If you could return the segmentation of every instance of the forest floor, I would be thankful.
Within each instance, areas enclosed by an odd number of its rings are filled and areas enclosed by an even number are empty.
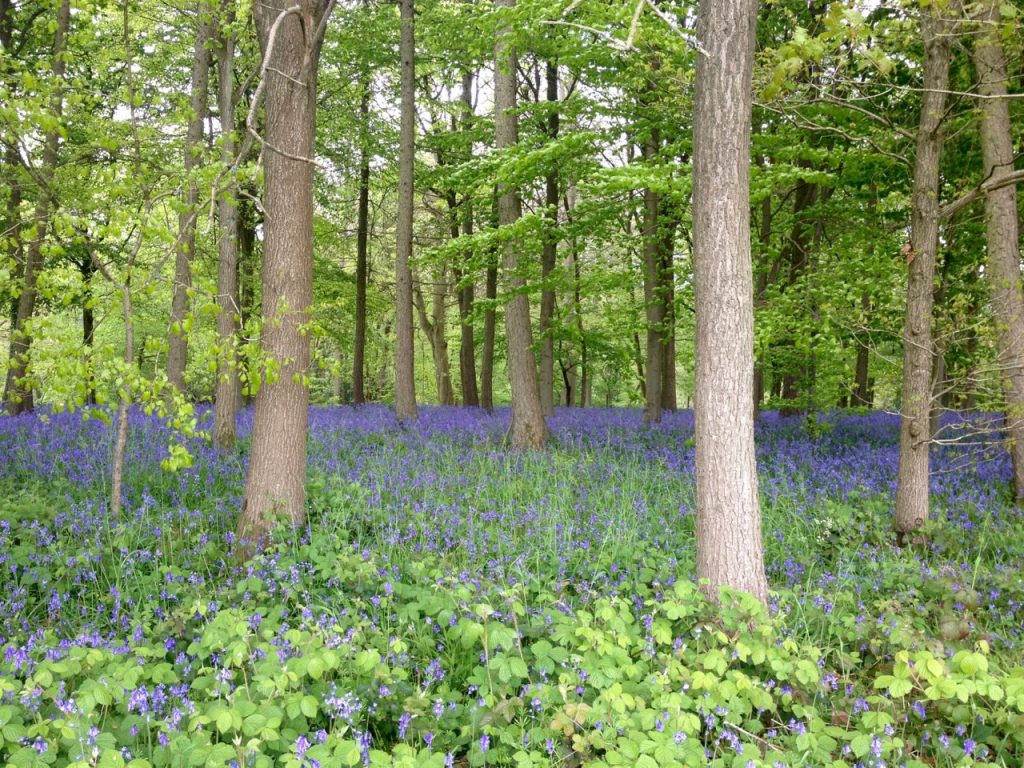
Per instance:
[[[728,596],[721,611],[708,605],[694,584],[693,415],[676,413],[649,429],[635,410],[560,410],[551,420],[553,443],[544,453],[514,453],[503,445],[509,413],[423,407],[418,424],[400,428],[385,407],[312,409],[307,527],[285,533],[268,553],[241,567],[228,555],[245,473],[245,439],[235,455],[218,455],[199,439],[188,443],[195,463],[174,473],[160,469],[173,433],[156,419],[133,415],[123,519],[108,518],[110,436],[102,421],[65,414],[0,419],[0,762],[17,766],[500,766],[939,766],[1024,765],[1024,516],[1008,502],[1009,461],[999,441],[980,433],[934,453],[933,519],[914,546],[896,548],[891,526],[899,421],[889,414],[831,414],[812,421],[764,414],[757,428],[764,539],[772,599],[767,614],[741,597]]]

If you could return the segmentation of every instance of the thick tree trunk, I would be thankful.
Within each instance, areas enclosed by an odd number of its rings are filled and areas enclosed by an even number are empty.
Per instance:
[[[399,422],[417,418],[414,368],[413,309],[413,289],[410,262],[412,257],[414,192],[413,185],[415,143],[415,64],[414,13],[413,0],[401,0],[401,25],[400,48],[401,70],[401,109],[398,168],[399,173],[396,264],[396,344],[395,411]]]
[[[547,438],[547,430],[539,392],[536,363],[532,349],[533,341],[528,297],[524,291],[525,279],[520,271],[518,244],[510,240],[503,245],[503,266],[512,294],[505,307],[505,319],[508,353],[507,359],[511,388],[512,410],[511,443],[514,448],[542,448]],[[499,150],[514,147],[518,141],[518,118],[516,113],[517,71],[517,57],[508,40],[512,31],[507,27],[499,30],[495,50],[495,126],[496,146]],[[518,192],[509,185],[501,184],[498,190],[498,222],[500,227],[512,226],[521,217],[521,203]],[[514,8],[516,0],[494,0],[498,8]]]
[[[31,337],[27,327],[34,315],[37,293],[37,278],[43,264],[43,246],[49,225],[53,199],[51,184],[57,164],[60,132],[55,128],[46,132],[40,171],[41,183],[34,213],[34,231],[24,259],[22,273],[23,282],[18,300],[14,324],[11,330],[7,377],[5,382],[4,403],[8,415],[16,415],[34,409],[32,387],[26,378],[28,372]],[[51,68],[54,90],[50,106],[53,119],[60,120],[63,108],[64,79],[66,67],[65,56],[70,19],[70,0],[62,0],[57,12]]]
[[[460,381],[464,406],[478,407],[480,402],[477,382],[473,318],[474,296],[474,281],[471,274],[468,279],[462,271],[456,274],[460,285],[458,293],[460,324]],[[463,74],[461,95],[463,130],[468,130],[473,114],[472,94],[473,82],[473,72],[467,71]],[[462,201],[461,232],[468,237],[473,234],[473,209],[471,200],[468,196]],[[467,154],[471,153],[471,148],[467,146]]]
[[[910,244],[905,250],[908,263],[907,299],[903,339],[903,373],[900,448],[894,527],[900,536],[923,525],[929,514],[929,431],[933,349],[932,328],[933,286],[939,237],[940,164],[943,141],[942,131],[949,77],[951,41],[949,17],[953,11],[932,5],[921,10],[921,32],[925,55],[924,59],[922,105],[916,147]]]
[[[991,287],[992,314],[998,342],[998,362],[1002,372],[1006,405],[1006,428],[1013,465],[1013,492],[1018,503],[1024,503],[1024,297],[1021,290],[1019,227],[1016,186],[1008,185],[989,192],[985,198],[986,238],[986,271]],[[981,122],[980,129],[984,168],[983,177],[994,182],[1014,172],[1015,156],[1007,96],[1007,60],[1002,38],[1001,4],[995,0],[982,0],[977,18],[982,27],[975,41],[973,53],[980,99]]]
[[[211,38],[210,10],[205,0],[201,0],[197,5],[197,28],[194,45],[191,81],[189,118],[184,147],[184,172],[186,180],[178,220],[178,232],[175,248],[175,268],[169,323],[167,369],[169,382],[179,391],[184,391],[187,360],[187,332],[185,326],[191,283],[191,265],[194,257],[196,221],[199,192],[197,183],[193,176],[202,145],[204,122],[207,114],[210,58],[207,42]]]
[[[264,61],[266,82],[264,172],[264,242],[262,351],[278,367],[274,376],[263,376],[255,403],[250,464],[236,540],[243,558],[264,541],[269,530],[281,519],[299,525],[305,518],[305,489],[308,419],[310,344],[307,328],[312,295],[314,142],[316,110],[316,76],[324,25],[323,4],[316,0],[266,0],[253,6]]]
[[[218,284],[217,293],[218,307],[217,328],[220,351],[214,410],[214,444],[219,450],[228,451],[234,449],[236,420],[240,389],[236,351],[239,311],[238,268],[238,199],[236,179],[229,174],[218,197]],[[221,147],[221,161],[228,168],[234,163],[236,149],[233,130],[235,122],[234,83],[233,74],[234,38],[230,28],[234,20],[234,0],[221,0],[219,26],[221,31],[217,56],[218,76],[218,109],[222,128]]]
[[[363,83],[359,109],[361,130],[357,224],[356,254],[355,313],[355,333],[353,359],[353,403],[362,404],[366,402],[364,379],[366,335],[366,305],[368,261],[369,201],[370,155],[368,144],[369,119],[370,81],[367,77]]]
[[[708,595],[717,601],[723,585],[745,591],[766,603],[769,590],[764,569],[752,411],[753,351],[753,287],[749,219],[749,154],[752,100],[752,72],[757,12],[757,0],[701,0],[699,11],[698,39],[704,49],[697,55],[694,133],[693,209],[694,231],[694,270],[696,297],[696,402],[697,576]]]
[[[547,172],[545,180],[545,202],[548,219],[547,224],[548,228],[542,250],[542,278],[543,282],[539,320],[541,337],[539,383],[542,410],[546,416],[554,413],[554,341],[552,325],[555,310],[556,294],[551,281],[557,258],[559,194],[559,177],[557,169],[553,168]],[[546,95],[550,106],[558,103],[558,66],[553,60],[546,63]],[[550,111],[546,128],[548,138],[552,141],[557,139],[559,131],[559,115],[557,107],[549,106]]]

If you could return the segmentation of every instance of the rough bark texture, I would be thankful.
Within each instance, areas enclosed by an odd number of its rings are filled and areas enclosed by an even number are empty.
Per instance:
[[[36,283],[43,260],[43,247],[50,221],[53,197],[50,185],[57,165],[60,133],[55,129],[46,132],[40,171],[41,183],[34,213],[34,231],[23,262],[21,292],[18,299],[14,325],[11,330],[7,377],[5,382],[4,403],[8,415],[16,415],[33,409],[32,387],[25,378],[28,371],[31,339],[27,327],[34,314],[37,295]],[[63,84],[65,73],[65,55],[70,19],[70,0],[63,0],[58,8],[51,66],[54,92],[51,101],[51,111],[56,120],[61,118],[63,105]]]
[[[184,147],[184,169],[186,184],[182,197],[178,223],[175,258],[175,267],[168,339],[167,373],[170,383],[180,391],[184,390],[187,361],[187,336],[184,325],[188,307],[188,293],[191,286],[191,266],[195,248],[195,235],[199,189],[192,176],[196,167],[197,155],[202,145],[204,122],[207,115],[210,60],[210,51],[206,48],[212,32],[207,2],[199,2],[197,8],[198,25],[195,37],[191,78],[189,118]]]
[[[941,12],[935,4],[921,10],[921,33],[925,51],[921,116],[917,135],[913,185],[911,239],[906,255],[908,262],[907,301],[903,337],[903,374],[899,463],[895,512],[895,530],[901,535],[922,526],[929,516],[929,433],[933,346],[932,333],[933,288],[939,233],[940,164],[943,140],[942,127],[949,76],[950,58],[949,23],[941,17],[949,15],[949,8]]]
[[[1020,249],[1016,186],[1008,185],[989,192],[985,199],[986,241],[986,273],[991,285],[992,313],[998,341],[998,363],[1003,373],[1006,404],[1006,427],[1013,464],[1013,485],[1016,501],[1024,504],[1024,297],[1021,290]],[[1015,156],[1007,96],[1007,62],[1001,34],[1000,2],[994,0],[983,0],[977,17],[982,26],[973,50],[980,100],[981,120],[980,130],[984,166],[983,177],[994,182],[1013,173]]]
[[[401,25],[400,48],[401,70],[401,110],[398,165],[399,173],[396,266],[396,349],[395,410],[399,422],[417,418],[414,370],[413,319],[413,289],[410,262],[412,255],[414,191],[413,187],[415,124],[414,12],[413,0],[401,0]]]
[[[368,145],[370,84],[368,77],[363,83],[360,101],[360,125],[363,132],[360,149],[356,252],[355,317],[355,333],[353,357],[353,402],[358,405],[366,402],[364,381],[366,334],[366,302],[368,267],[369,194],[370,162],[370,154]]]
[[[533,344],[528,297],[524,290],[525,281],[519,270],[519,245],[510,239],[503,244],[503,265],[512,295],[505,307],[505,320],[508,349],[507,361],[511,387],[512,410],[511,443],[515,448],[542,448],[547,438],[547,429],[540,397],[536,365],[532,348]],[[496,145],[499,150],[515,146],[518,140],[518,121],[516,112],[517,70],[516,54],[507,40],[511,30],[501,29],[498,34],[495,50],[495,127]],[[500,227],[511,226],[521,217],[521,203],[517,190],[507,185],[498,188],[498,222]],[[515,0],[495,0],[496,7],[513,8]]]
[[[701,0],[699,12],[698,39],[705,52],[697,56],[693,176],[694,266],[697,316],[695,398],[697,525],[697,575],[711,599],[718,599],[721,586],[743,590],[765,603],[768,591],[763,559],[752,409],[753,353],[753,288],[749,217],[750,130],[752,101],[751,84],[757,10],[757,0]]]
[[[479,406],[480,402],[476,370],[474,328],[473,324],[474,290],[474,282],[471,276],[467,279],[466,275],[460,271],[457,275],[461,286],[458,291],[460,326],[460,380],[463,404],[474,407]],[[473,82],[473,73],[468,71],[463,74],[461,95],[463,128],[468,130],[473,114],[472,94]],[[467,198],[462,201],[461,232],[467,237],[473,234],[473,210],[471,200]],[[467,155],[471,153],[471,147],[466,147]]]
[[[217,384],[215,394],[213,440],[218,449],[228,451],[234,449],[236,421],[240,386],[237,366],[236,337],[239,329],[238,252],[238,199],[236,182],[233,176],[228,176],[218,197],[218,276],[217,297],[218,307],[217,328],[220,351]],[[221,162],[229,168],[234,162],[236,149],[233,131],[235,123],[234,82],[233,73],[234,39],[232,33],[221,31],[217,55],[218,79],[218,108],[222,130],[221,143]],[[222,0],[220,10],[220,30],[228,30],[234,20],[234,0]]]
[[[548,217],[547,230],[542,249],[542,289],[539,322],[541,341],[539,361],[539,388],[543,413],[550,416],[554,411],[554,340],[552,326],[557,296],[551,281],[557,258],[557,222],[559,206],[559,176],[556,168],[552,168],[547,174],[545,180],[545,203]],[[546,128],[548,138],[553,141],[558,138],[559,126],[558,99],[558,66],[553,60],[546,63],[546,97],[551,106]]]
[[[322,2],[310,0],[267,0],[254,5],[254,16],[266,67],[264,210],[264,262],[262,286],[262,351],[277,366],[276,375],[263,378],[255,403],[250,463],[237,537],[242,557],[260,543],[279,519],[301,524],[304,514],[308,419],[310,343],[306,328],[312,296],[312,235],[316,73],[324,25]]]

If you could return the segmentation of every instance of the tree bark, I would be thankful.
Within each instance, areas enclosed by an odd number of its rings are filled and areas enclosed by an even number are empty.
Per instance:
[[[461,269],[456,275],[459,282],[458,296],[460,324],[460,377],[463,405],[478,408],[480,401],[477,380],[475,356],[475,344],[473,320],[474,294],[474,281],[471,273],[468,278]],[[467,70],[463,73],[461,98],[462,106],[462,122],[463,130],[468,130],[473,114],[472,94],[473,82],[473,73]],[[468,237],[473,234],[473,208],[471,200],[468,196],[462,200],[461,232]],[[472,145],[465,147],[466,160],[472,154]]]
[[[644,190],[643,254],[644,280],[644,297],[647,324],[646,341],[646,362],[644,423],[649,424],[661,422],[663,371],[666,359],[664,340],[665,307],[661,290],[661,255],[659,217],[661,202],[659,194],[649,187]],[[661,143],[659,131],[653,127],[642,148],[642,154],[646,163],[652,166],[656,162]]]
[[[545,201],[547,216],[547,229],[542,248],[542,289],[539,322],[541,336],[539,386],[542,410],[545,416],[554,414],[554,341],[552,325],[556,302],[556,294],[551,281],[557,258],[559,194],[559,175],[556,167],[552,167],[545,176]],[[546,64],[546,95],[550,110],[546,127],[547,138],[551,141],[557,140],[559,130],[559,113],[556,105],[559,100],[558,89],[558,64],[549,60]]]
[[[17,306],[14,325],[11,330],[8,366],[4,395],[4,405],[9,416],[32,410],[34,406],[32,386],[27,379],[31,340],[28,325],[33,317],[36,303],[38,274],[43,265],[43,246],[49,225],[53,198],[51,185],[57,165],[60,134],[57,129],[51,129],[45,134],[41,167],[39,172],[41,182],[34,213],[33,235],[24,258],[22,273],[23,283]],[[70,23],[70,0],[62,0],[57,12],[51,68],[54,89],[50,105],[53,118],[59,121],[62,116],[67,40]]]
[[[395,406],[396,416],[400,422],[417,418],[414,370],[413,307],[413,289],[410,262],[412,255],[414,190],[413,185],[415,141],[415,49],[413,0],[400,0],[401,22],[400,47],[401,71],[401,107],[398,168],[399,173],[396,264],[396,343]]]
[[[254,5],[253,10],[265,65],[266,87],[264,157],[264,209],[264,262],[262,288],[262,352],[275,368],[273,375],[263,375],[255,403],[250,463],[236,540],[239,555],[244,557],[262,543],[279,518],[299,525],[304,519],[308,419],[310,344],[307,327],[312,296],[314,142],[316,110],[316,73],[326,20],[324,4],[316,0],[265,0]]]
[[[92,281],[95,273],[95,267],[90,257],[86,256],[79,265],[83,288],[82,305],[82,342],[84,352],[87,358],[86,363],[85,403],[89,405],[96,405],[95,379],[93,373],[93,353],[95,322],[93,303]]]
[[[520,271],[518,244],[509,238],[503,245],[503,266],[512,294],[505,307],[505,320],[508,350],[508,365],[511,389],[512,409],[511,443],[514,448],[542,448],[547,440],[547,430],[539,390],[536,364],[532,350],[533,342],[528,298],[525,289],[525,280]],[[496,147],[500,150],[515,146],[518,141],[518,120],[516,110],[517,76],[517,56],[508,40],[512,31],[507,27],[499,30],[495,48],[495,127]],[[498,191],[498,227],[508,227],[516,223],[521,215],[521,201],[517,190],[507,184],[500,184]],[[494,0],[497,8],[514,8],[517,0]]]
[[[178,217],[178,232],[175,248],[175,268],[169,323],[167,369],[169,382],[179,391],[184,391],[187,360],[187,332],[185,328],[191,282],[191,265],[194,257],[197,210],[199,193],[197,183],[193,177],[202,145],[204,122],[207,117],[210,58],[207,43],[211,36],[209,8],[205,0],[201,0],[197,5],[197,27],[194,45],[191,79],[189,117],[184,148],[184,162],[185,186],[181,202],[182,209]]]
[[[1013,492],[1018,504],[1024,503],[1024,297],[1021,288],[1020,247],[1016,186],[1007,185],[988,192],[985,201],[986,238],[986,271],[991,287],[992,314],[998,343],[997,360],[1002,371],[1006,409],[1006,429],[1013,466]],[[981,28],[973,49],[981,112],[980,129],[985,178],[996,184],[1014,171],[1013,135],[1007,96],[1008,76],[1006,54],[1002,39],[1001,4],[995,0],[982,0],[977,18]]]
[[[895,512],[895,528],[899,536],[922,526],[929,516],[929,433],[933,347],[932,330],[933,287],[939,236],[940,165],[943,141],[943,123],[949,77],[951,41],[949,17],[953,8],[942,9],[932,4],[921,10],[921,32],[924,49],[922,107],[916,141],[910,244],[905,250],[908,263],[907,300],[903,337],[903,373],[900,446]]]
[[[752,409],[753,355],[753,286],[749,216],[750,135],[752,112],[752,73],[757,13],[757,0],[700,0],[698,38],[703,50],[697,56],[694,130],[693,212],[696,307],[696,384],[695,391],[697,530],[697,576],[710,598],[718,601],[722,586],[743,590],[764,603],[769,595],[763,559]]]
[[[812,227],[807,220],[806,212],[817,200],[818,186],[801,178],[796,184],[793,207],[794,223],[790,237],[783,249],[782,259],[789,267],[788,283],[787,290],[794,290],[797,283],[807,270],[809,263],[809,249]],[[791,350],[792,358],[787,361],[783,377],[782,399],[787,402],[779,409],[782,415],[792,415],[807,408],[805,389],[806,389],[807,367],[804,361],[798,357],[794,341],[790,338],[786,345]]]
[[[497,296],[497,283],[498,271],[496,261],[496,254],[493,254],[486,270],[485,281],[485,298],[488,302],[484,313],[483,336],[483,346],[480,375],[480,404],[482,408],[489,412],[494,409],[493,396],[493,376],[495,351],[496,317],[495,303]]]
[[[229,451],[234,449],[236,420],[240,389],[236,350],[239,312],[238,269],[238,199],[236,179],[230,174],[218,196],[218,283],[217,294],[218,306],[217,329],[220,352],[214,410],[214,444],[220,450]],[[220,11],[217,59],[218,73],[218,108],[222,130],[221,143],[221,160],[226,168],[234,163],[236,147],[233,131],[235,122],[234,83],[234,37],[230,30],[234,20],[234,0],[222,0]]]
[[[430,345],[434,366],[439,405],[454,405],[454,398],[447,342],[446,302],[448,294],[447,268],[443,268],[436,276],[431,290],[432,296],[429,315],[421,287],[416,285],[413,292],[414,303],[420,318],[421,326],[427,337]]]
[[[855,368],[855,388],[853,394],[853,405],[863,407],[871,407],[872,403],[869,390],[868,380],[869,376],[870,350],[866,342],[858,341],[857,354]],[[861,304],[866,316],[871,312],[870,294],[866,291],[862,293]]]
[[[370,81],[368,77],[363,81],[359,110],[361,134],[360,149],[356,252],[355,319],[355,333],[353,359],[353,403],[362,404],[366,402],[364,379],[365,370],[366,322],[366,305],[368,261],[369,204],[370,154],[368,144],[369,122]]]
[[[668,198],[662,197],[659,213],[659,268],[658,281],[664,316],[662,326],[662,347],[664,358],[662,365],[661,411],[675,412],[677,408],[676,355],[675,333],[676,319],[675,309],[674,258],[676,232],[680,222],[677,208]]]

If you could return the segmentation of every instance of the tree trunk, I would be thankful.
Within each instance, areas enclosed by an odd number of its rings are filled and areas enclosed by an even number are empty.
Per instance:
[[[281,519],[300,525],[305,518],[305,489],[308,419],[310,344],[307,329],[312,293],[314,142],[316,110],[316,75],[325,22],[323,5],[317,0],[267,0],[252,6],[265,66],[266,88],[264,162],[264,257],[262,303],[262,352],[278,366],[274,376],[263,376],[255,404],[251,454],[245,493],[236,539],[242,557],[264,542],[268,531]]]
[[[676,355],[675,330],[676,320],[675,310],[674,257],[676,232],[680,222],[677,208],[666,198],[662,198],[659,213],[659,265],[658,282],[664,314],[662,334],[662,347],[664,358],[662,365],[661,405],[663,411],[675,412],[677,408]]]
[[[555,310],[556,294],[551,281],[557,258],[559,194],[559,175],[556,167],[552,167],[545,177],[545,202],[547,214],[547,230],[542,249],[542,290],[539,321],[541,338],[539,384],[542,410],[546,416],[554,413],[554,341],[552,325]],[[546,94],[550,109],[546,129],[548,140],[556,141],[559,131],[559,113],[556,105],[559,99],[558,90],[558,66],[553,60],[546,63]]]
[[[253,314],[257,312],[256,295],[257,275],[262,267],[257,263],[256,240],[256,229],[257,225],[255,205],[245,197],[240,197],[238,201],[239,208],[238,215],[238,276],[240,323],[242,329],[246,328]],[[243,377],[250,384],[254,372],[248,370],[248,362],[240,357],[238,361],[240,367],[239,374],[240,384]],[[253,395],[252,388],[248,385],[242,387],[239,394],[242,403],[251,404]]]
[[[932,329],[933,285],[939,238],[940,165],[943,141],[942,132],[949,75],[951,42],[949,17],[953,8],[942,9],[932,5],[921,10],[921,32],[924,49],[922,107],[916,143],[910,244],[905,250],[908,263],[907,299],[903,339],[903,375],[899,464],[895,512],[895,529],[900,536],[923,525],[929,514],[929,431],[933,348]]]
[[[866,407],[872,406],[868,385],[870,350],[867,343],[858,341],[857,355],[855,369],[855,389],[853,393],[853,404],[857,406]],[[861,304],[866,316],[871,312],[870,294],[866,291],[862,293]]]
[[[214,445],[223,452],[233,450],[235,443],[236,414],[239,402],[239,380],[236,351],[239,311],[238,270],[238,199],[236,179],[230,174],[218,196],[218,284],[217,293],[218,307],[217,328],[220,351],[214,410]],[[219,23],[220,33],[217,57],[218,73],[218,108],[222,130],[221,145],[221,162],[228,168],[234,163],[236,149],[233,130],[235,122],[234,85],[233,73],[234,37],[230,30],[234,20],[234,0],[222,0]]]
[[[490,412],[494,409],[493,396],[493,376],[495,351],[496,317],[495,303],[497,295],[497,283],[498,271],[496,262],[497,254],[491,254],[491,262],[486,269],[485,284],[485,297],[487,304],[484,314],[483,332],[484,336],[480,376],[480,404],[486,411]]]
[[[191,264],[194,257],[196,221],[199,192],[194,175],[203,138],[204,122],[207,116],[210,53],[206,45],[211,36],[208,4],[201,0],[197,5],[198,24],[194,44],[190,97],[189,118],[184,147],[184,164],[185,184],[178,221],[178,233],[176,242],[175,265],[168,342],[167,370],[169,382],[179,391],[184,391],[187,360],[187,340],[186,321],[191,283]]]
[[[753,287],[749,217],[750,130],[752,113],[752,72],[757,12],[757,0],[700,0],[698,35],[703,51],[697,55],[693,174],[694,272],[696,296],[696,376],[695,399],[697,523],[697,578],[711,599],[719,599],[721,586],[744,590],[766,603],[768,589],[763,560],[752,407],[753,357]]]
[[[445,267],[436,277],[432,289],[432,302],[429,315],[421,287],[416,285],[413,292],[414,304],[420,318],[421,325],[430,345],[434,365],[438,404],[443,405],[454,405],[454,399],[446,335],[446,318],[445,303],[448,292],[448,284]]]
[[[503,244],[503,266],[511,291],[511,297],[505,307],[505,315],[512,408],[511,443],[514,448],[542,448],[547,438],[547,430],[539,392],[536,363],[532,349],[533,341],[528,297],[524,290],[526,280],[520,272],[518,244],[510,240]],[[499,28],[495,51],[495,128],[496,146],[499,150],[514,147],[518,141],[518,119],[516,111],[517,75],[517,57],[508,40],[511,35],[511,28]],[[521,216],[521,203],[518,192],[508,184],[500,184],[498,191],[498,227],[507,227],[516,223]],[[497,8],[514,8],[517,0],[494,0]]]
[[[992,314],[998,343],[998,364],[1003,373],[1006,404],[1006,428],[1013,465],[1013,492],[1018,504],[1024,503],[1024,297],[1021,290],[1020,251],[1016,186],[1008,185],[989,192],[985,199],[986,239],[986,271],[991,287]],[[982,0],[977,18],[981,25],[980,35],[975,40],[973,54],[978,84],[981,116],[980,127],[985,179],[997,182],[1014,171],[1013,135],[1007,99],[1007,60],[1002,38],[1001,4],[994,0]]]
[[[646,362],[644,423],[650,424],[660,422],[662,404],[663,370],[666,359],[664,340],[665,307],[661,290],[661,254],[659,224],[659,216],[661,205],[660,196],[649,187],[644,190],[643,256],[644,260],[644,299],[646,310],[647,331],[646,336]],[[643,144],[642,153],[646,163],[651,166],[656,162],[661,143],[658,130],[652,127],[650,135]]]
[[[83,289],[82,314],[82,338],[83,348],[86,360],[85,404],[90,405],[96,405],[95,379],[93,373],[93,353],[95,322],[93,303],[92,281],[95,273],[95,267],[88,255],[79,265]]]
[[[54,128],[46,132],[40,171],[41,182],[34,213],[33,235],[25,256],[22,273],[23,283],[11,332],[7,375],[4,394],[4,404],[8,415],[16,415],[34,409],[32,386],[27,379],[31,339],[28,325],[33,317],[37,295],[36,286],[39,272],[43,265],[43,244],[47,234],[53,202],[51,184],[57,166],[60,132]],[[51,69],[54,89],[50,107],[53,118],[59,122],[62,115],[67,37],[70,24],[70,0],[62,0],[57,12]]]
[[[807,220],[806,212],[817,200],[818,189],[816,185],[801,179],[796,184],[793,209],[794,223],[790,237],[783,249],[782,259],[789,266],[788,289],[793,291],[797,283],[807,270],[809,262],[809,246],[812,228]],[[787,402],[779,409],[782,415],[793,415],[806,407],[800,400],[806,401],[805,389],[807,374],[807,369],[804,361],[798,357],[795,342],[790,338],[786,345],[790,350],[793,357],[787,361],[783,377],[782,399]]]
[[[370,79],[366,78],[363,82],[359,111],[362,132],[360,146],[358,204],[357,221],[355,307],[355,333],[353,359],[353,402],[358,405],[366,402],[364,381],[366,334],[366,303],[368,264],[369,202],[370,154],[368,145],[369,121]]]
[[[401,70],[401,108],[398,169],[399,173],[396,265],[396,349],[395,410],[399,422],[415,419],[417,415],[414,370],[413,291],[410,261],[412,256],[414,191],[413,187],[415,127],[415,75],[414,60],[415,52],[413,0],[401,0],[401,25],[400,48]]]
[[[474,296],[474,282],[472,274],[468,277],[461,270],[457,275],[459,282],[458,296],[460,323],[460,381],[464,406],[478,407],[480,403],[477,382],[473,318]],[[473,84],[473,73],[467,70],[463,73],[461,94],[463,130],[468,130],[473,116],[472,92]],[[462,209],[461,226],[462,234],[468,237],[473,234],[473,209],[471,200],[468,196],[462,200]],[[466,146],[466,158],[473,152],[471,146]]]

